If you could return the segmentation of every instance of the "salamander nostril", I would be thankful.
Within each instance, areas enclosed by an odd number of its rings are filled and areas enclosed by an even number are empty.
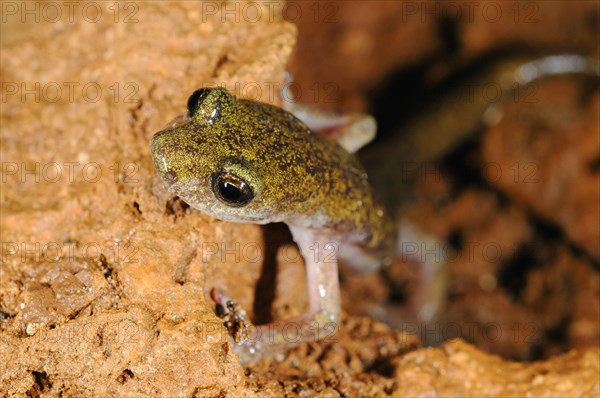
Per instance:
[[[164,180],[169,186],[174,184],[177,182],[178,178],[176,173],[172,171],[169,171],[164,174]]]

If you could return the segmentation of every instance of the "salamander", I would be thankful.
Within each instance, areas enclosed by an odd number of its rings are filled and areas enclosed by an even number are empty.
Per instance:
[[[197,89],[187,102],[188,112],[154,135],[150,142],[154,164],[167,190],[177,195],[195,209],[224,221],[261,224],[280,222],[286,223],[305,261],[309,303],[307,314],[273,324],[257,326],[253,338],[234,343],[234,349],[242,361],[246,362],[281,351],[300,342],[320,338],[330,325],[337,325],[340,320],[340,299],[337,265],[338,257],[360,268],[372,270],[391,261],[396,247],[396,220],[378,199],[364,169],[351,152],[359,146],[315,132],[306,123],[310,118],[304,115],[302,120],[285,110],[268,104],[237,98],[221,87]],[[597,63],[591,66],[588,58],[577,55],[558,55],[526,60],[511,61],[494,70],[491,78],[500,82],[507,92],[516,85],[524,85],[545,76],[568,73],[597,73]],[[451,103],[451,107],[437,111],[417,123],[404,139],[419,150],[425,144],[447,149],[449,143],[427,140],[446,117],[462,117],[468,119],[466,129],[486,118],[494,119],[489,104],[463,104]],[[292,322],[301,333],[301,338],[287,342],[283,331]],[[448,141],[456,141],[458,134],[454,134]],[[316,124],[323,124],[322,117]]]

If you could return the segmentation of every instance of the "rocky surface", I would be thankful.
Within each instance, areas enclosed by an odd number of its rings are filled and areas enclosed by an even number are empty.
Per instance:
[[[50,8],[41,5],[39,22],[6,8],[1,37],[2,104],[0,154],[2,159],[0,301],[0,395],[7,396],[355,396],[499,396],[599,396],[598,274],[586,257],[576,257],[573,244],[594,257],[598,225],[586,218],[596,191],[589,187],[597,180],[597,153],[589,131],[597,130],[597,94],[578,102],[578,86],[568,83],[548,86],[540,99],[565,98],[566,116],[551,114],[555,136],[537,142],[528,152],[498,143],[497,134],[515,134],[511,142],[530,142],[531,130],[511,126],[511,117],[483,137],[483,156],[506,167],[515,157],[540,164],[541,182],[534,192],[526,185],[500,179],[487,182],[493,189],[466,188],[439,209],[432,205],[453,184],[447,180],[422,183],[419,221],[444,238],[462,224],[462,236],[506,244],[531,241],[537,234],[527,219],[529,212],[550,219],[564,231],[517,285],[509,276],[501,289],[490,289],[502,264],[455,262],[448,317],[482,323],[497,312],[505,325],[543,325],[541,329],[516,329],[532,339],[517,345],[508,333],[503,341],[473,338],[471,342],[505,357],[530,359],[531,341],[547,355],[566,353],[541,362],[517,363],[488,353],[458,339],[433,348],[422,348],[418,338],[400,325],[396,329],[355,313],[387,299],[405,279],[402,269],[390,269],[387,282],[380,276],[343,275],[343,294],[347,312],[337,334],[324,341],[303,345],[281,358],[265,359],[245,370],[238,362],[207,294],[212,286],[224,286],[257,321],[299,313],[306,304],[302,274],[297,252],[279,225],[266,228],[226,223],[203,216],[165,193],[152,166],[147,140],[184,109],[188,94],[206,82],[225,85],[237,94],[273,103],[296,38],[296,27],[281,19],[283,3],[257,9],[255,3],[231,3],[228,15],[216,2],[127,2],[117,12],[111,3],[93,3],[55,20]],[[393,68],[416,61],[430,48],[444,48],[428,24],[404,25],[393,36],[378,15],[391,14],[392,2],[385,7],[336,14],[338,25],[351,18],[359,24],[369,12],[371,24],[384,30],[342,35],[343,46],[322,42],[356,57],[356,50],[374,42],[381,51],[365,54],[373,60],[407,35],[413,37],[377,68],[357,74],[374,83]],[[578,16],[590,14],[584,2],[568,7],[562,3],[539,16],[550,27],[567,10],[573,17],[553,35],[541,35],[544,40],[558,40],[569,26],[586,30],[588,25],[576,23]],[[464,23],[461,34],[471,51],[491,45],[491,31],[503,31],[500,25]],[[356,85],[348,103],[363,107],[362,84]],[[526,25],[519,34],[535,43],[541,32]],[[552,330],[560,330],[568,337],[545,343]],[[333,71],[334,65],[308,60],[306,67],[324,65]],[[344,67],[350,61],[333,55]],[[557,157],[565,167],[553,169]],[[507,206],[495,192],[509,197]],[[551,186],[558,175],[562,186]],[[541,191],[547,200],[535,199]]]

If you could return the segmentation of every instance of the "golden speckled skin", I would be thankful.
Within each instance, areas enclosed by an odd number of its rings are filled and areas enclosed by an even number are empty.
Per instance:
[[[381,263],[392,255],[395,236],[395,225],[384,208],[375,198],[364,170],[355,158],[334,141],[320,134],[312,132],[303,122],[284,110],[267,104],[246,100],[237,99],[222,88],[206,89],[197,103],[190,103],[190,121],[165,129],[155,134],[151,141],[152,154],[156,168],[168,189],[179,196],[193,207],[209,215],[226,221],[257,223],[284,222],[292,226],[318,229],[342,243],[340,255],[344,255],[343,244],[359,247],[365,258],[356,259],[356,251],[351,251],[355,265],[360,266],[360,260]],[[252,188],[255,198],[245,205],[233,207],[219,200],[213,192],[211,181],[215,173],[228,172],[243,178]]]

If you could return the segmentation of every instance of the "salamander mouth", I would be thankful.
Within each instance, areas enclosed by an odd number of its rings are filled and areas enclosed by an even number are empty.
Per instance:
[[[264,224],[270,223],[270,220],[266,220],[262,217],[246,215],[242,216],[235,214],[230,215],[219,215],[214,217],[218,218],[224,221],[239,223]]]

